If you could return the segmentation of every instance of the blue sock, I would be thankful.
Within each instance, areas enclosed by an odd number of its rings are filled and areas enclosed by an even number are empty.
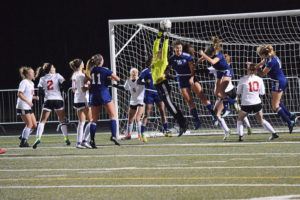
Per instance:
[[[143,134],[145,132],[146,128],[146,126],[142,125],[141,128],[141,134]]]
[[[95,138],[96,127],[96,123],[94,122],[92,122],[90,126],[90,134],[91,140],[94,140]]]
[[[111,132],[113,137],[116,137],[117,125],[116,120],[112,120],[110,121],[111,125]]]
[[[190,114],[192,115],[195,122],[198,122],[199,120],[196,108],[194,108],[190,110]]]
[[[212,116],[216,117],[215,112],[213,110],[212,104],[210,103],[206,105],[206,107],[210,112]]]
[[[163,124],[164,131],[167,131],[168,129],[168,123],[167,122]]]
[[[82,143],[78,142],[77,141],[77,145],[80,145]]]
[[[233,98],[227,97],[228,102],[232,105],[236,104],[235,103],[235,100],[231,99]]]
[[[276,111],[279,116],[286,122],[290,125],[291,125],[291,121],[288,117],[284,111],[280,106]]]
[[[288,117],[292,117],[292,115],[289,111],[284,105],[284,104],[280,102],[279,106],[280,104],[280,108],[281,107]]]

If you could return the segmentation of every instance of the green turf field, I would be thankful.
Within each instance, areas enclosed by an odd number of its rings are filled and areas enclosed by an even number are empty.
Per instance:
[[[119,147],[108,141],[110,135],[97,133],[96,138],[98,149],[75,149],[76,136],[71,134],[70,138],[72,143],[71,147],[65,146],[62,134],[44,135],[38,149],[34,150],[30,148],[24,149],[18,148],[18,137],[0,137],[0,147],[9,150],[4,154],[0,156],[0,199],[100,199],[244,199],[275,196],[292,195],[296,198],[300,199],[300,134],[280,134],[280,138],[272,142],[267,142],[268,134],[254,134],[250,136],[245,136],[245,141],[241,143],[237,142],[238,137],[234,135],[226,142],[222,141],[223,136],[189,136],[166,138],[162,137],[156,138],[150,138],[147,145],[137,140],[121,141],[123,145]],[[34,136],[30,136],[29,142],[32,146],[34,140]]]

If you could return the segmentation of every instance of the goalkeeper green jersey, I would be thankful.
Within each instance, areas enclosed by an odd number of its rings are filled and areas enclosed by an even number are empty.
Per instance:
[[[167,59],[168,53],[168,39],[164,39],[161,59],[159,59],[157,58],[157,54],[159,51],[159,47],[161,39],[159,38],[155,40],[153,48],[153,61],[151,66],[151,70],[153,82],[154,85],[160,83],[156,82],[164,73],[168,65],[168,57]],[[166,80],[166,78],[165,78],[160,81]]]

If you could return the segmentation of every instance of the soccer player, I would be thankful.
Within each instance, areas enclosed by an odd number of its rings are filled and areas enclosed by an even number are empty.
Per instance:
[[[74,104],[73,106],[75,110],[76,108],[78,118],[77,135],[77,143],[76,148],[82,149],[85,148],[92,148],[87,141],[89,137],[90,131],[90,125],[92,120],[90,107],[88,106],[89,96],[89,90],[88,92],[90,82],[85,83],[86,77],[84,70],[84,64],[82,60],[77,58],[77,59],[72,60],[69,64],[72,70],[74,71],[72,77],[72,90],[74,93]],[[88,123],[85,128],[85,131],[84,128],[86,118],[88,119]]]
[[[159,96],[157,91],[153,83],[152,75],[151,70],[151,64],[153,60],[153,56],[149,56],[146,63],[147,67],[147,68],[143,70],[139,76],[138,83],[140,84],[144,83],[145,85],[145,91],[144,102],[146,105],[146,110],[144,114],[141,130],[141,133],[144,133],[148,121],[148,117],[149,117],[151,112],[152,106],[155,102],[156,105],[159,109],[161,119],[163,126],[163,134],[167,137],[171,137],[172,135],[169,130],[168,128],[168,124],[166,116],[165,108],[165,104],[164,103]]]
[[[117,145],[120,145],[117,140],[116,133],[117,132],[116,113],[114,103],[110,94],[108,88],[106,84],[111,78],[116,81],[120,81],[120,78],[107,68],[103,66],[104,60],[101,54],[97,54],[88,59],[86,73],[91,82],[91,87],[89,91],[90,93],[90,104],[92,112],[92,118],[93,120],[90,126],[90,138],[91,136],[90,144],[93,148],[97,148],[95,141],[96,123],[99,117],[100,110],[100,106],[103,105],[105,110],[109,114],[110,122],[110,126],[112,135],[110,139],[113,142]]]
[[[34,72],[32,68],[28,67],[21,67],[19,70],[21,76],[23,80],[20,82],[17,96],[18,96],[16,107],[17,111],[17,115],[21,116],[21,118],[25,124],[26,125],[20,137],[21,141],[19,146],[22,147],[29,147],[29,145],[27,141],[29,136],[33,130],[37,127],[37,124],[35,116],[31,108],[33,106],[32,99],[39,100],[39,96],[34,96],[34,84],[32,81],[34,78]]]
[[[260,95],[264,95],[265,93],[265,87],[262,78],[256,76],[256,71],[257,71],[254,64],[247,63],[247,75],[241,78],[237,87],[237,94],[241,94],[241,109],[239,112],[237,123],[237,129],[239,136],[239,141],[243,141],[242,136],[243,138],[243,119],[250,113],[256,113],[256,117],[258,122],[267,130],[272,133],[272,136],[268,140],[272,140],[279,137],[273,128],[270,123],[263,119],[263,116],[261,100],[259,96]]]
[[[61,130],[67,145],[71,144],[68,137],[67,122],[65,118],[64,105],[64,101],[60,90],[61,86],[65,91],[68,88],[67,83],[63,77],[58,73],[56,73],[56,69],[53,64],[49,63],[44,63],[43,66],[38,68],[37,71],[36,78],[39,78],[39,83],[38,85],[39,91],[44,97],[44,102],[40,119],[36,135],[37,138],[33,146],[34,150],[41,142],[41,137],[43,133],[45,124],[47,120],[50,115],[52,110],[56,110],[55,111],[58,117],[59,122],[59,126],[58,126]]]
[[[131,68],[130,73],[130,78],[125,82],[124,89],[130,92],[130,100],[129,115],[127,127],[127,135],[122,139],[126,140],[130,140],[133,128],[133,123],[135,118],[136,122],[136,127],[138,131],[138,137],[142,139],[143,142],[147,142],[147,139],[143,133],[141,133],[141,125],[142,127],[141,116],[143,115],[144,111],[144,101],[145,85],[143,84],[139,84],[137,80],[138,80],[138,76],[139,74],[138,69],[134,68]]]
[[[284,104],[280,102],[281,98],[282,98],[283,92],[287,86],[287,79],[286,79],[282,70],[281,61],[276,55],[271,45],[265,45],[267,46],[262,46],[258,47],[257,52],[259,56],[263,59],[260,63],[256,65],[256,69],[258,69],[258,75],[262,76],[263,77],[267,75],[267,73],[273,82],[272,89],[272,94],[271,92],[272,99],[271,103],[272,105],[272,109],[277,112],[278,116],[279,116],[288,124],[289,132],[292,133],[294,125],[295,125],[295,115],[290,112],[289,111],[284,105]],[[266,67],[262,70],[263,65]]]
[[[170,94],[171,88],[168,83],[168,79],[167,81],[166,76],[167,74],[166,69],[168,65],[168,44],[169,40],[166,32],[159,31],[157,35],[157,38],[154,43],[153,50],[153,61],[151,65],[151,69],[153,82],[155,87],[157,90],[160,97],[169,111],[175,119],[179,125],[180,128],[178,137],[179,136],[186,132],[187,128],[186,120],[181,112],[176,105],[172,102]],[[159,48],[160,42],[162,37],[164,37],[163,46],[161,51]]]

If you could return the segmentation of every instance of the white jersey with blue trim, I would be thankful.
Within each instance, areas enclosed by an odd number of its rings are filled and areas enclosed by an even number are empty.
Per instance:
[[[144,96],[145,86],[143,85],[139,85],[137,82],[137,80],[133,81],[130,79],[128,80],[127,80],[124,86],[125,90],[131,91],[130,92],[131,95],[130,100],[130,105],[136,105],[140,104],[143,105],[144,103]]]
[[[19,85],[18,92],[22,92],[23,96],[30,102],[32,102],[32,100],[34,93],[34,83],[31,81],[27,79],[25,79],[21,81]],[[26,110],[30,110],[31,108],[27,103],[18,97],[17,100],[16,108],[19,109]]]
[[[217,78],[217,70],[212,66],[206,69],[210,70],[209,71],[209,73],[213,74],[216,80]],[[233,89],[234,89],[235,86],[233,85],[231,79],[230,81],[226,89],[225,88],[225,93],[231,91]]]
[[[85,74],[80,71],[76,71],[78,72],[74,72],[72,76],[72,87],[74,91],[74,103],[87,103],[89,99],[89,92],[88,90],[84,92],[83,92],[81,88],[84,87],[85,87],[84,81],[85,77]]]
[[[63,83],[66,80],[58,73],[52,74],[50,73],[40,78],[39,82],[38,87],[42,87],[44,89],[45,93],[44,101],[51,100],[63,100],[63,97],[62,97],[59,84]]]

